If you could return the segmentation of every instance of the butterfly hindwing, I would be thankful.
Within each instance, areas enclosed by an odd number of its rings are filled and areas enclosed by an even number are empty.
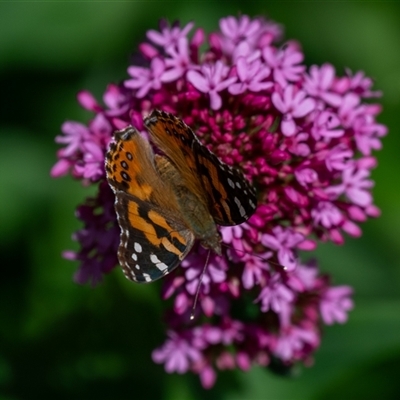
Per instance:
[[[159,279],[176,268],[193,246],[194,236],[186,227],[155,205],[134,197],[122,191],[116,191],[116,210],[118,222],[121,228],[121,234],[118,252],[118,258],[126,276],[130,279],[139,282],[149,282]]]
[[[210,212],[217,224],[225,226],[230,226],[240,224],[246,221],[254,212],[257,206],[257,202],[255,190],[244,176],[241,171],[224,163],[204,146],[199,143],[194,143],[194,152],[196,159],[203,186],[208,196],[210,208]]]

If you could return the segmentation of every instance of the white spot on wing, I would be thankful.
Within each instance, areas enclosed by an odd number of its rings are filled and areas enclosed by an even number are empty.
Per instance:
[[[150,282],[151,280],[151,278],[149,274],[143,273],[143,276],[146,282]]]
[[[233,181],[229,178],[227,180],[230,187],[235,188],[235,185]]]
[[[127,237],[125,237],[123,242],[121,242],[121,246],[126,249],[127,249],[128,242],[129,236],[129,231],[127,230],[122,233]]]
[[[139,243],[135,242],[134,244],[134,248],[137,253],[141,253],[142,251],[142,247]]]
[[[164,273],[164,271],[168,269],[168,267],[165,263],[161,262],[155,254],[151,254],[150,257],[151,262],[161,271]]]
[[[132,253],[131,258],[135,261],[137,261],[138,258],[136,253]]]
[[[241,215],[241,216],[245,216],[246,214],[245,210],[241,204],[240,200],[236,197],[235,196],[234,200],[238,207],[239,211]]]

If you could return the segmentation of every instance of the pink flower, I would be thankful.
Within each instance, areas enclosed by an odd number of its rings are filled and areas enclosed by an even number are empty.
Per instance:
[[[290,229],[284,229],[279,226],[273,229],[272,234],[264,234],[261,239],[262,244],[268,248],[277,251],[278,259],[287,271],[293,270],[297,266],[297,261],[295,256],[294,249],[306,240],[303,235],[295,232]]]
[[[326,324],[330,325],[336,322],[341,323],[346,323],[348,316],[348,311],[353,308],[353,302],[350,297],[353,291],[350,287],[346,286],[338,286],[336,287],[332,287],[327,289],[322,298],[320,305],[320,309],[321,315],[323,319]]]
[[[327,154],[324,151],[321,155],[325,161],[326,166],[329,171],[337,170],[341,171],[346,170],[349,166],[348,160],[354,155],[354,152],[348,148],[348,146],[344,143],[340,143],[329,150]]]
[[[244,92],[247,90],[254,92],[257,92],[271,88],[274,84],[271,82],[265,82],[264,80],[268,77],[270,73],[270,69],[266,66],[258,59],[252,62],[248,62],[244,57],[240,57],[237,62],[237,74],[240,82],[231,84],[228,89],[230,93],[236,95]]]
[[[344,135],[344,129],[340,129],[340,121],[338,117],[331,111],[321,111],[315,119],[314,124],[311,130],[312,136],[317,140],[324,138],[327,140],[340,137]]]
[[[281,281],[279,274],[275,274],[269,281],[267,286],[262,289],[256,301],[262,302],[260,307],[262,312],[266,312],[272,310],[279,316],[281,320],[283,325],[287,325],[289,323],[292,304],[295,298],[294,292],[284,284]]]
[[[329,89],[332,89],[333,84],[335,77],[335,70],[333,66],[329,64],[325,64],[320,67],[316,66],[315,65],[311,66],[309,75],[306,75],[305,80],[304,86],[307,93],[311,96],[318,99],[322,100],[329,105],[334,107],[338,107],[341,103],[341,97]]]
[[[128,69],[128,73],[134,78],[129,80],[125,81],[125,87],[132,89],[137,89],[136,97],[143,98],[152,89],[156,90],[161,88],[161,79],[164,73],[165,69],[165,62],[160,58],[154,58],[151,62],[150,69],[140,67],[130,66]]]
[[[372,202],[372,197],[370,193],[367,189],[373,188],[373,182],[369,179],[366,178],[369,177],[369,171],[364,169],[358,169],[354,166],[344,170],[342,174],[342,184],[336,186],[332,186],[327,189],[326,192],[333,195],[337,197],[342,194],[346,195],[350,201],[357,205],[365,207],[370,205]]]
[[[210,105],[212,110],[218,110],[222,104],[222,100],[219,92],[224,90],[237,80],[236,76],[228,78],[227,76],[229,68],[220,61],[216,61],[215,65],[202,65],[200,72],[192,70],[188,72],[187,77],[188,81],[193,84],[193,86],[201,92],[208,94],[210,98]]]
[[[259,37],[263,29],[263,25],[260,19],[251,20],[246,14],[238,18],[234,17],[228,17],[220,19],[220,25],[221,33],[225,36],[222,44],[224,51],[228,54],[232,54],[236,46],[240,45],[240,43],[248,43],[251,47],[255,46],[257,38]]]
[[[178,43],[181,38],[186,38],[187,35],[194,26],[193,22],[188,23],[185,27],[181,29],[178,24],[174,24],[171,28],[165,20],[161,20],[160,25],[161,32],[154,30],[149,30],[147,33],[147,38],[157,45],[161,46],[168,50],[172,47]]]
[[[83,124],[71,121],[73,122],[66,122],[63,124],[61,129],[64,134],[63,136],[56,136],[55,142],[62,144],[67,144],[67,147],[62,149],[62,156],[67,157],[71,156],[81,151],[81,147],[86,138],[90,137],[90,132],[88,128]]]
[[[270,252],[263,256],[263,259],[256,256],[250,256],[246,258],[245,266],[243,272],[242,279],[243,285],[245,289],[250,289],[257,284],[260,284],[265,278],[265,272],[270,270],[269,266],[265,260],[267,257],[264,256],[270,256],[273,254]]]
[[[162,73],[161,80],[164,82],[171,82],[176,80],[181,77],[186,73],[190,66],[190,61],[188,44],[188,40],[184,37],[179,39],[176,47],[172,47],[167,50],[167,52],[170,57],[165,60],[166,70]]]
[[[313,218],[314,224],[321,225],[326,228],[330,228],[334,226],[338,226],[343,220],[342,214],[340,211],[332,202],[323,201],[318,203],[316,207],[312,210],[311,215]]]
[[[356,118],[353,124],[353,126],[355,133],[355,139],[357,147],[363,155],[368,156],[370,155],[372,150],[380,150],[382,146],[381,141],[381,137],[385,136],[387,132],[387,128],[380,124],[376,123],[373,116],[366,113],[365,114]]]
[[[305,70],[304,65],[299,65],[303,60],[304,56],[298,49],[296,43],[288,43],[285,47],[278,49],[268,46],[263,49],[263,57],[267,65],[272,69],[273,73],[274,81],[278,83],[283,89],[287,86],[289,82],[295,82],[301,79],[301,77]]]
[[[296,124],[293,118],[303,118],[313,110],[315,106],[315,101],[310,98],[306,98],[306,92],[300,90],[296,91],[293,85],[287,85],[282,94],[275,92],[273,93],[271,98],[274,105],[283,115],[283,119],[281,125],[282,133],[287,136],[293,136],[296,132]]]
[[[311,346],[311,348],[317,348],[319,344],[319,338],[317,332],[306,329],[299,327],[294,326],[286,329],[285,330],[278,339],[276,345],[274,349],[274,354],[280,358],[285,361],[292,361],[296,359],[303,358],[307,355],[310,350],[306,351],[308,347]]]
[[[164,362],[167,373],[176,372],[181,374],[188,371],[191,363],[200,360],[202,357],[201,351],[193,347],[193,345],[185,338],[180,336],[173,331],[169,332],[169,339],[162,348],[153,351],[152,357],[155,362],[159,363]]]

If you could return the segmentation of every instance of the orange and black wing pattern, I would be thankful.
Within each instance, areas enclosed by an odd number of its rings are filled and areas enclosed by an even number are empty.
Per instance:
[[[200,198],[202,202],[206,204],[216,224],[230,226],[245,222],[254,212],[257,206],[257,202],[255,190],[241,171],[224,163],[202,144],[192,130],[183,121],[171,114],[162,111],[154,110],[144,121],[153,141],[181,173],[187,187]]]
[[[163,181],[158,173],[153,152],[148,142],[132,126],[114,133],[115,142],[111,143],[106,158],[105,168],[108,181],[116,196],[115,205],[118,223],[121,229],[120,242],[118,253],[118,258],[127,278],[139,282],[150,282],[162,277],[177,267],[193,246],[194,236],[192,232],[180,218],[179,207],[176,202],[171,187]],[[170,166],[164,173],[164,178],[168,182],[168,174],[172,173],[174,167]],[[163,159],[163,164],[168,166],[169,161]]]

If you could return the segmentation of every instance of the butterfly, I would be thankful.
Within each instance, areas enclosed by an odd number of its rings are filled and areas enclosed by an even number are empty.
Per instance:
[[[224,163],[201,143],[191,128],[180,119],[167,112],[155,110],[143,120],[151,140],[163,155],[155,154],[149,142],[132,125],[115,132],[106,155],[105,166],[107,180],[115,195],[115,208],[118,222],[121,231],[118,252],[118,259],[127,278],[137,282],[151,282],[164,276],[176,268],[193,247],[195,240],[199,240],[202,246],[221,255],[221,238],[216,225],[232,226],[243,223],[254,213],[257,203],[255,190],[239,170]]]

